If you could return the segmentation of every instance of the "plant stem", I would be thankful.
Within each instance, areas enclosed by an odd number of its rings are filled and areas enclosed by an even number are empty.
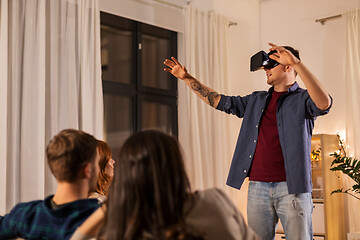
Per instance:
[[[350,193],[346,192],[333,192],[336,193],[341,193],[348,194],[357,199],[360,200],[360,198]]]

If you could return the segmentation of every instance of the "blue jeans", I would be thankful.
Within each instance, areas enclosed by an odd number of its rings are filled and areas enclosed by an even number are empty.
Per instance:
[[[273,240],[275,236],[275,231],[279,217],[284,229],[286,240],[313,240],[312,221],[313,201],[312,203],[311,193],[289,194],[286,182],[262,182],[250,181],[248,192],[248,204],[247,208],[248,218],[248,225],[264,240]]]

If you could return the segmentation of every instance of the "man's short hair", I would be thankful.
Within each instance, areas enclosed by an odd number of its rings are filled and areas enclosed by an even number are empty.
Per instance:
[[[80,130],[70,129],[65,129],[52,138],[48,145],[46,149],[47,160],[51,171],[55,177],[58,181],[73,182],[76,180],[80,171],[85,165],[87,163],[94,163],[95,158],[98,144],[96,139],[91,135]]]
[[[288,50],[297,58],[301,61],[299,53],[299,51],[289,46],[283,46],[284,48]]]

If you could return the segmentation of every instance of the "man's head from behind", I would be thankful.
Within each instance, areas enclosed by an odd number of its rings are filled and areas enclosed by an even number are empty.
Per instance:
[[[48,163],[51,171],[55,177],[59,182],[67,182],[72,183],[76,181],[84,168],[90,163],[94,167],[96,167],[95,160],[97,153],[97,148],[98,144],[97,140],[91,135],[84,132],[80,130],[70,129],[65,129],[52,138],[47,147],[46,152]]]

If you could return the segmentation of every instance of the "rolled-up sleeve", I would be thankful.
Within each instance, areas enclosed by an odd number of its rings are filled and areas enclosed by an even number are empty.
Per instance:
[[[326,109],[325,110],[319,109],[311,98],[307,92],[306,101],[306,109],[309,115],[313,117],[315,117],[327,114],[330,110],[331,106],[332,108],[333,101],[332,97],[329,95],[331,102],[330,106]]]
[[[243,118],[248,101],[248,99],[249,95],[244,97],[238,96],[229,96],[221,95],[221,98],[218,105],[216,109],[222,111],[226,112],[226,113],[235,115],[240,118]]]

